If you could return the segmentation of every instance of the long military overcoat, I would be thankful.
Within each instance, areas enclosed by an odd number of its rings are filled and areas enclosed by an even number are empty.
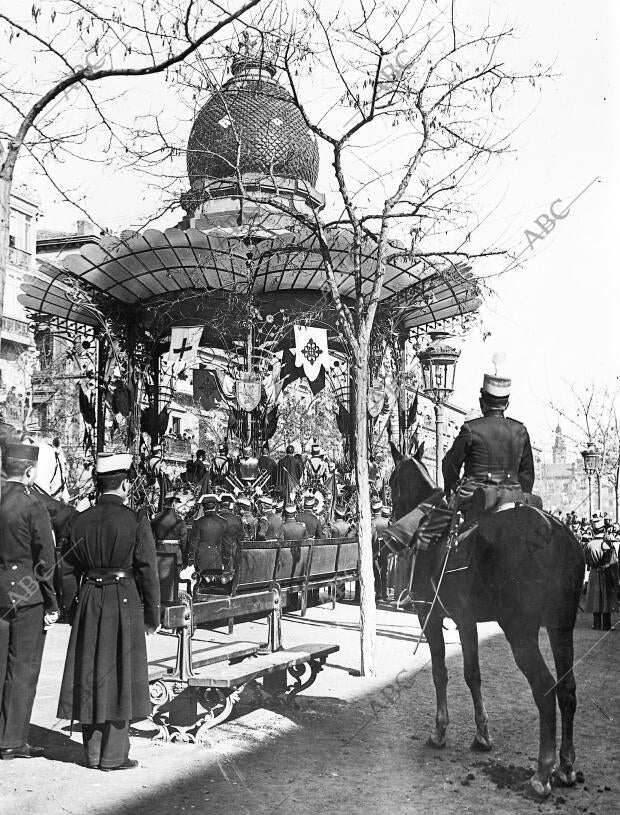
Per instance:
[[[151,713],[144,625],[157,626],[160,620],[159,587],[154,539],[147,518],[138,516],[115,495],[104,494],[96,506],[80,514],[73,523],[62,557],[62,577],[64,598],[76,598],[72,608],[72,628],[65,664],[57,717],[88,723],[145,719]],[[122,579],[102,585],[84,579],[89,570],[112,568],[133,571],[134,579]]]

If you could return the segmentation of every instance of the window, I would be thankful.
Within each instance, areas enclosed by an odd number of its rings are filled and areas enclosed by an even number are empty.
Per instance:
[[[181,421],[179,417],[172,417],[172,434],[180,437],[181,431]]]

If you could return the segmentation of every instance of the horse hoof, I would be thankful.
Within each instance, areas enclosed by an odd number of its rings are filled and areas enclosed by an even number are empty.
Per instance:
[[[577,774],[573,769],[567,770],[561,768],[557,768],[554,772],[554,777],[561,785],[566,787],[570,787],[575,785],[577,780]]]
[[[551,784],[549,781],[543,782],[534,775],[529,782],[529,787],[528,791],[537,799],[546,799],[552,792]]]
[[[439,750],[445,748],[446,744],[445,739],[440,742],[436,741],[434,737],[430,736],[426,742],[427,747]]]
[[[493,747],[492,741],[489,739],[484,739],[478,735],[476,735],[473,740],[470,746],[470,750],[477,752],[488,752],[492,751]]]

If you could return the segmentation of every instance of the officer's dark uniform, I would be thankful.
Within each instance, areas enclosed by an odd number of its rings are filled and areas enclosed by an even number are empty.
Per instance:
[[[174,507],[171,506],[166,508],[151,519],[151,528],[159,551],[179,551],[179,563],[185,568],[188,563],[188,533],[186,523],[177,512]],[[174,549],[165,549],[162,541],[178,541],[178,547]],[[169,543],[164,546],[170,546]]]
[[[306,526],[308,537],[319,538],[323,538],[323,531],[321,522],[317,515],[309,508],[305,508],[302,512],[297,513],[296,519]]]
[[[464,464],[464,482],[459,492],[463,497],[471,495],[476,486],[487,484],[519,484],[524,492],[531,493],[535,477],[533,458],[529,435],[524,425],[518,421],[505,417],[502,410],[489,410],[483,417],[466,422],[443,460],[443,473],[445,490],[448,494],[453,491],[460,477],[461,470]]]
[[[155,629],[160,623],[160,598],[154,539],[148,520],[125,506],[120,495],[104,492],[96,505],[80,514],[72,525],[67,546],[63,552],[62,577],[65,598],[75,598],[72,609],[72,628],[65,664],[57,717],[81,722],[88,766],[108,769],[119,767],[129,759],[129,721],[147,718],[151,713],[145,635],[145,625]]]
[[[378,511],[373,516],[371,520],[373,553],[373,565],[375,588],[375,595],[384,601],[387,601],[387,576],[389,553],[389,549],[384,544],[383,535],[389,524],[389,520]]]
[[[223,551],[230,552],[230,561],[228,565],[228,571],[235,568],[238,549],[240,544],[244,537],[244,530],[243,523],[240,517],[227,507],[222,507],[219,512],[218,515],[225,520],[227,526],[225,531],[222,545]]]
[[[276,511],[267,517],[267,526],[265,532],[265,539],[270,540],[283,540],[283,527],[284,521],[283,516],[280,512]]]
[[[226,536],[228,526],[226,520],[217,513],[214,505],[206,504],[204,516],[193,522],[189,546],[197,572],[202,573],[228,571],[232,570],[232,552],[229,541]]]
[[[45,507],[23,484],[8,480],[3,486],[0,504],[0,749],[21,747],[27,744],[29,724],[40,668],[45,638],[44,629],[44,613],[59,610],[53,585],[55,557],[53,534],[49,516]]]

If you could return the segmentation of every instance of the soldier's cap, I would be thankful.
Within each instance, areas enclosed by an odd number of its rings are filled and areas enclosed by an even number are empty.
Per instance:
[[[110,474],[124,472],[128,472],[132,466],[133,462],[132,454],[126,453],[102,453],[98,455],[95,467],[95,472],[97,475]]]
[[[390,506],[389,505],[385,505],[382,509],[382,516],[390,518],[392,510]]]
[[[286,454],[293,454],[295,450],[294,445],[290,444],[288,444],[286,448]]]
[[[603,531],[605,527],[604,518],[593,517],[591,524],[592,532],[598,532]]]
[[[6,444],[5,453],[6,458],[32,462],[32,464],[36,464],[39,456],[39,447],[31,444],[17,443],[14,442]]]
[[[483,380],[483,385],[481,391],[481,393],[495,397],[506,398],[510,395],[511,379],[497,375],[485,374]]]
[[[304,497],[303,502],[304,507],[309,508],[313,508],[316,504],[316,499],[314,495],[308,495]]]
[[[287,504],[284,508],[284,514],[288,516],[295,516],[297,512],[297,508],[295,505],[291,504]]]
[[[243,495],[241,495],[237,497],[236,502],[238,505],[243,507],[250,508],[251,506],[251,502],[249,498]]]
[[[371,506],[372,511],[377,512],[382,510],[383,508],[383,502],[379,499],[375,499],[377,500],[372,501]]]
[[[279,510],[282,510],[284,506],[284,502],[285,503],[283,499],[277,499],[275,502],[275,508]]]
[[[176,500],[180,501],[181,499],[181,495],[175,491],[167,491],[164,496],[165,500]]]
[[[315,443],[316,444],[312,444],[311,449],[312,454],[317,455],[320,453],[320,447],[319,445]]]
[[[218,448],[218,450],[219,454],[223,454],[224,456],[227,452],[227,448],[226,445],[220,445]]]
[[[336,505],[334,509],[334,512],[337,517],[339,517],[343,518],[346,514],[347,511],[345,506],[340,505]]]
[[[151,450],[153,453],[158,452],[160,452],[162,448],[160,444],[156,444],[152,446]]]
[[[269,496],[265,495],[261,495],[257,500],[258,500],[258,502],[264,506],[269,507],[273,506],[273,499]]]
[[[221,493],[219,496],[219,500],[221,504],[231,504],[235,502],[235,499],[233,495],[229,493]]]
[[[207,493],[200,496],[199,503],[206,504],[211,504],[216,505],[219,503],[219,499],[217,495],[211,493]]]

